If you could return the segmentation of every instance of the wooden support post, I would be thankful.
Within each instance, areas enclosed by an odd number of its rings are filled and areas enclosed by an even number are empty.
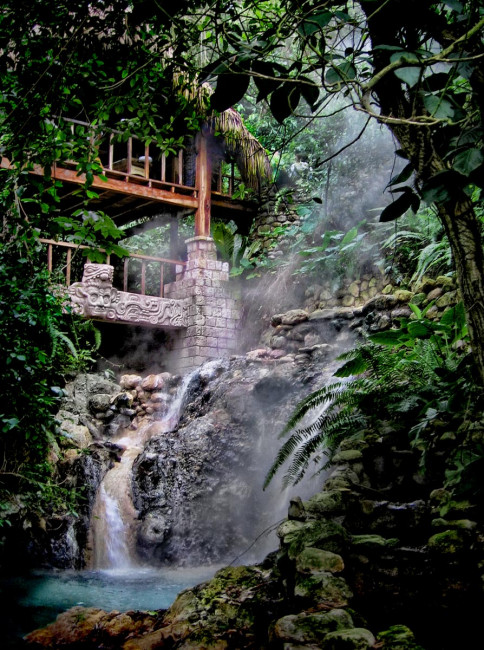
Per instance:
[[[131,174],[132,168],[132,138],[130,137],[128,138],[127,147],[127,175]]]
[[[145,149],[144,172],[145,177],[147,180],[150,176],[150,164],[149,149],[149,145],[145,145]]]
[[[161,181],[165,182],[166,180],[166,155],[164,152],[161,157]]]
[[[207,138],[202,132],[197,135],[197,152],[196,175],[196,186],[198,193],[198,208],[195,217],[195,236],[210,236],[211,200],[211,163],[208,151]]]
[[[163,298],[164,294],[164,267],[163,263],[160,263],[160,297]]]
[[[108,169],[111,170],[113,169],[114,155],[114,153],[113,134],[111,133],[109,137],[109,144],[108,165]]]
[[[47,258],[48,272],[51,273],[52,271],[53,250],[52,244],[48,244],[47,254]]]
[[[178,153],[177,164],[177,177],[176,182],[181,185],[183,184],[183,151],[181,148]]]
[[[142,260],[141,267],[141,295],[145,295],[146,291],[146,264],[145,260]]]
[[[129,257],[126,257],[124,261],[123,278],[123,291],[126,292],[128,291],[128,275]]]

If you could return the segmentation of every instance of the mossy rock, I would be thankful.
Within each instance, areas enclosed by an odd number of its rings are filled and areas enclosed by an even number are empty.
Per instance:
[[[294,592],[295,597],[301,598],[308,601],[322,605],[329,606],[333,608],[339,608],[347,606],[353,594],[346,581],[342,578],[333,576],[330,572],[323,572],[318,574],[308,575],[296,574],[296,580]]]
[[[385,538],[379,535],[371,534],[367,534],[365,535],[353,535],[351,538],[351,542],[353,547],[361,547],[366,549],[377,548],[388,548],[395,547],[400,541],[396,538]]]
[[[323,650],[366,650],[373,647],[375,643],[375,638],[371,632],[364,628],[352,628],[354,629],[340,630],[327,634],[322,643],[321,648]]]
[[[436,284],[445,287],[455,287],[454,281],[453,278],[446,276],[441,276],[443,275],[436,277]]]
[[[305,528],[305,523],[301,521],[297,520],[288,519],[281,524],[277,529],[277,533],[278,537],[282,539],[284,543],[288,544],[295,539],[296,539],[300,531]]]
[[[449,291],[436,300],[436,306],[441,309],[450,306],[454,305],[458,300],[456,291]]]
[[[470,531],[474,530],[477,526],[477,522],[467,519],[451,520],[447,520],[443,518],[437,518],[433,519],[431,523],[432,527],[436,528],[457,529]]]
[[[304,507],[307,513],[314,516],[331,514],[333,515],[343,513],[346,509],[346,507],[350,494],[346,488],[343,489],[323,491],[311,497],[308,501],[304,503]]]
[[[430,549],[440,554],[451,555],[461,553],[467,549],[466,541],[461,530],[449,529],[431,536],[428,541],[428,545]]]
[[[414,295],[411,301],[411,304],[418,305],[422,304],[427,297],[427,294],[426,294],[422,292]]]
[[[378,641],[382,643],[382,650],[424,650],[420,646],[416,644],[414,634],[409,628],[404,625],[395,625],[377,634]]]
[[[393,294],[395,298],[396,298],[398,302],[407,302],[407,303],[413,298],[414,294],[413,292],[407,290],[401,289],[397,289]]]
[[[305,523],[298,529],[293,531],[290,535],[286,535],[283,540],[285,544],[288,544],[288,554],[290,559],[295,559],[298,554],[306,547],[312,547],[321,548],[336,553],[340,553],[345,549],[348,538],[348,532],[340,525],[331,521],[325,521],[313,520]]]
[[[351,628],[353,627],[353,622],[351,617],[344,609],[334,609],[328,612],[307,613],[305,612],[299,614],[286,616],[278,620],[274,626],[273,635],[277,640],[285,642],[308,643],[319,642],[330,632]]]
[[[321,549],[310,547],[306,547],[296,558],[296,569],[299,573],[306,574],[310,574],[322,572],[338,573],[344,570],[344,562],[340,555]]]
[[[333,465],[341,463],[341,464],[345,463],[349,463],[361,461],[363,455],[361,451],[356,449],[347,449],[349,450],[340,451],[332,457],[332,463]]]

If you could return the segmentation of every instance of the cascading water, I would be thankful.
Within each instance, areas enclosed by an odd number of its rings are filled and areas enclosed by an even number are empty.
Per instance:
[[[124,450],[120,462],[107,472],[100,486],[94,506],[91,527],[91,535],[93,551],[92,558],[92,567],[96,569],[121,569],[132,568],[138,565],[134,549],[137,524],[137,513],[132,501],[131,482],[133,463],[153,434],[167,433],[172,431],[178,423],[181,409],[187,389],[195,372],[185,377],[162,420],[156,421],[156,428],[150,423],[135,429],[127,429],[111,440]]]

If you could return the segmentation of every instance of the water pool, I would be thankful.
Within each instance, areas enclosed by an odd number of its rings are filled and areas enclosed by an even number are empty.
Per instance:
[[[125,611],[134,609],[150,611],[169,607],[180,591],[211,578],[219,567],[212,567],[154,569],[150,568],[139,568],[85,571],[34,572],[27,575],[4,578],[0,580],[0,621],[2,628],[2,648],[23,648],[22,636],[31,631],[52,622],[60,612],[76,605],[99,607],[108,611],[114,610]]]

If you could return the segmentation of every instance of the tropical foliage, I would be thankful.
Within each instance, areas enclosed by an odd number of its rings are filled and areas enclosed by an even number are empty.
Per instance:
[[[425,315],[431,304],[424,311],[412,304],[413,319],[402,319],[399,328],[370,335],[367,342],[339,357],[344,363],[334,375],[341,380],[322,388],[303,400],[292,415],[280,437],[289,436],[281,448],[266,478],[266,486],[278,470],[289,462],[285,477],[286,484],[299,482],[313,461],[317,463],[316,468],[321,469],[321,457],[325,455],[330,459],[343,439],[363,439],[369,434],[381,435],[390,424],[391,435],[407,435],[411,445],[420,453],[422,472],[432,472],[442,437],[458,430],[450,450],[446,447],[445,476],[438,477],[458,489],[460,472],[468,472],[471,464],[484,462],[484,448],[473,442],[471,434],[473,414],[479,413],[482,408],[482,397],[465,345],[468,338],[463,305],[459,304],[446,312],[440,321],[429,320]],[[476,490],[475,480],[471,485],[459,486]]]

